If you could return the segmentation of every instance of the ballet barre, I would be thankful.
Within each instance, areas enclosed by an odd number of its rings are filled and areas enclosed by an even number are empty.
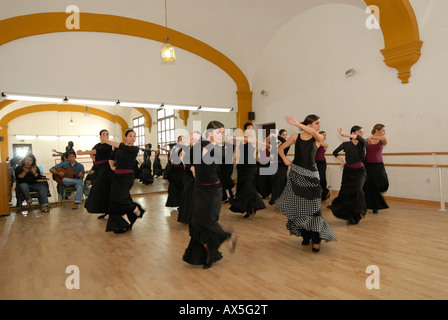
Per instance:
[[[435,160],[436,164],[411,164],[389,163],[383,164],[387,167],[406,167],[429,168],[434,168],[438,169],[439,182],[440,204],[440,209],[437,211],[444,212],[448,211],[446,210],[443,189],[443,168],[448,168],[448,165],[440,163],[439,155],[448,155],[448,152],[409,152],[407,153],[383,153],[382,156],[433,156]],[[327,165],[340,165],[340,163],[327,163]],[[325,154],[325,156],[333,156],[333,154]]]

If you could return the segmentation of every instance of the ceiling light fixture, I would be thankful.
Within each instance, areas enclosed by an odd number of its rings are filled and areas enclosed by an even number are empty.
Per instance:
[[[162,63],[167,64],[176,62],[175,61],[175,53],[174,48],[171,44],[169,40],[168,34],[167,19],[167,1],[165,0],[165,22],[166,36],[165,43],[162,45],[161,50],[161,57]]]

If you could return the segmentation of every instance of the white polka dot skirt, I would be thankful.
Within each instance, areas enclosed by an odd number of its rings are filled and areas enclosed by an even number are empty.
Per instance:
[[[316,167],[314,172],[296,165],[292,163],[288,176],[287,184],[281,196],[275,202],[276,207],[286,216],[288,220],[286,226],[291,235],[301,236],[300,230],[303,229],[319,233],[320,238],[326,241],[337,241],[337,238],[326,221],[322,216],[321,209],[321,192],[319,178],[319,174]]]

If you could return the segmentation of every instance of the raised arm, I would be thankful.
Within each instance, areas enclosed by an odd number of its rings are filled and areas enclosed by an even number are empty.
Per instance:
[[[284,152],[284,149],[287,148],[295,143],[297,139],[298,135],[299,134],[294,134],[285,142],[281,144],[278,148],[278,154],[282,159],[284,163],[284,164],[289,166],[292,164],[291,160],[288,159]]]
[[[285,119],[288,124],[295,126],[314,137],[317,143],[318,141],[319,145],[324,139],[323,135],[318,133],[317,131],[310,127],[299,122],[291,115],[292,116],[286,116]]]

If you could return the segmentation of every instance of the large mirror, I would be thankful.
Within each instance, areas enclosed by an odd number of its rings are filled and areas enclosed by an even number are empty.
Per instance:
[[[162,175],[154,176],[153,167],[155,161],[160,163],[163,170],[166,166],[168,145],[176,142],[178,136],[197,130],[204,131],[209,121],[214,120],[219,120],[228,128],[237,128],[236,112],[187,111],[168,109],[145,109],[115,106],[105,107],[85,105],[47,104],[38,104],[30,102],[16,101],[10,107],[9,114],[15,114],[16,110],[28,108],[28,113],[24,110],[11,118],[8,128],[8,137],[9,159],[14,167],[18,159],[23,159],[30,151],[35,155],[38,168],[43,174],[47,180],[50,204],[62,201],[57,189],[57,183],[49,172],[51,167],[61,162],[63,158],[62,154],[71,147],[75,150],[91,150],[99,141],[99,130],[107,129],[112,140],[122,141],[125,128],[133,128],[137,134],[136,144],[142,149],[137,158],[136,169],[141,175],[144,159],[144,150],[146,145],[151,145],[150,164],[152,180],[140,176],[136,178],[131,194],[144,196],[153,193],[167,192],[169,182]],[[82,164],[86,170],[93,170],[94,161],[89,155],[78,155],[76,161]],[[9,205],[15,207],[19,205],[15,190],[16,185],[13,185]],[[69,194],[65,199],[68,203],[74,196]],[[38,205],[37,198],[33,198],[33,207]],[[22,201],[22,206],[26,208],[26,202]],[[88,185],[90,177],[86,175]]]

